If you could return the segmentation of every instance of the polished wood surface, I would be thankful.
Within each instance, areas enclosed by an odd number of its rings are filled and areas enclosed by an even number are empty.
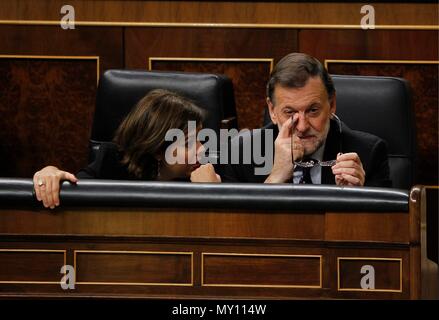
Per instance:
[[[103,251],[89,250],[87,251],[74,251],[75,259],[76,281],[79,284],[85,284],[102,283],[118,285],[128,284],[151,285],[192,285],[192,257],[190,253],[186,254],[159,252],[137,251],[139,252],[121,251]]]
[[[41,282],[54,284],[58,284],[60,280],[59,275],[60,267],[65,264],[65,251],[59,250],[50,250],[14,249],[6,249],[2,248],[0,251],[0,259],[2,266],[0,270],[0,285],[10,282],[26,282],[30,284],[34,282],[41,283]]]
[[[313,255],[272,255],[254,254],[250,255],[240,254],[223,254],[219,253],[215,254],[208,253],[203,255],[202,267],[203,273],[202,283],[206,286],[238,286],[247,287],[255,286],[303,288],[321,288],[321,271],[322,265],[321,256]]]
[[[341,2],[324,3],[302,2],[285,2],[214,1],[97,1],[72,0],[68,4],[74,6],[76,13],[76,19],[80,21],[123,22],[201,23],[227,23],[278,24],[287,24],[354,25],[359,27],[360,21],[363,16],[360,12],[363,3]],[[395,3],[374,3],[376,23],[380,25],[425,25],[438,26],[437,4]],[[44,0],[39,1],[23,0],[19,1],[5,0],[0,3],[0,20],[48,20],[57,21],[61,18],[60,11],[61,7],[66,4],[63,0]]]
[[[99,63],[98,59],[93,57],[87,57],[76,59],[58,57],[50,58],[31,57],[17,58],[0,56],[0,73],[3,75],[0,80],[0,87],[2,91],[2,98],[0,102],[0,112],[2,116],[0,120],[0,139],[2,143],[0,149],[0,176],[6,176],[11,175],[30,176],[41,168],[41,163],[49,163],[75,172],[88,163],[88,140],[91,130],[91,123],[93,118]]]
[[[126,49],[126,67],[144,69],[150,66],[152,70],[203,72],[226,74],[233,81],[238,123],[240,129],[246,128],[253,129],[261,126],[266,105],[265,98],[265,87],[273,64],[278,61],[288,52],[293,52],[297,50],[297,30],[279,29],[270,30],[264,29],[228,29],[224,28],[214,29],[186,28],[128,28],[125,33]]]
[[[135,297],[139,298],[166,297],[194,298],[198,297],[219,298],[243,297],[276,298],[308,297],[321,298],[416,299],[433,291],[422,290],[426,285],[421,272],[421,235],[420,212],[422,205],[421,188],[415,187],[411,192],[409,212],[382,213],[362,212],[278,212],[248,211],[171,209],[61,208],[55,211],[0,207],[0,297],[31,297],[44,296],[71,297]],[[73,266],[77,276],[75,290],[62,290],[59,283],[37,283],[41,280],[61,279],[60,271],[65,251],[65,264]],[[373,266],[375,274],[375,289],[361,288],[362,269],[364,265]],[[34,261],[39,261],[40,266],[33,266]]]

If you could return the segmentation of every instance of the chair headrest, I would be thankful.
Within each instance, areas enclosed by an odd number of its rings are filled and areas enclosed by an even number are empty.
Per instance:
[[[194,73],[172,72],[156,72],[137,70],[108,70],[102,76],[99,83],[91,139],[95,141],[111,141],[116,130],[123,119],[137,103],[144,96],[150,91],[156,89],[166,89],[180,94],[190,99],[207,112],[203,126],[218,131],[220,127],[220,121],[225,117],[236,116],[233,87],[230,79],[223,75]]]
[[[332,75],[336,90],[337,108],[336,113],[340,118],[344,122],[353,129],[368,132],[377,136],[385,140],[388,144],[389,150],[389,154],[412,156],[415,149],[415,131],[414,116],[412,108],[411,91],[408,82],[402,78],[385,77]]]

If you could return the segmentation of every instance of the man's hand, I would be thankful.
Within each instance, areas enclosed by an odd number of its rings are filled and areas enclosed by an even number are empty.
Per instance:
[[[198,168],[192,172],[190,178],[191,182],[207,182],[220,183],[221,181],[221,177],[217,174],[216,173],[212,164],[208,163],[209,164],[202,165]]]
[[[60,204],[59,197],[60,186],[60,182],[64,180],[68,180],[71,182],[76,183],[78,180],[74,175],[68,172],[60,170],[53,166],[47,166],[34,174],[33,180],[34,184],[34,188],[36,193],[37,200],[43,202],[44,207],[53,209]]]
[[[344,154],[338,154],[336,164],[332,167],[332,171],[335,176],[336,185],[359,186],[363,186],[365,181],[365,172],[362,165],[361,161],[357,153],[348,153]]]
[[[299,114],[295,114],[292,118],[290,118],[283,124],[275,141],[275,151],[273,167],[271,173],[264,183],[283,183],[289,180],[293,176],[294,166],[293,162],[303,157],[304,150],[299,138],[293,134],[299,118]]]

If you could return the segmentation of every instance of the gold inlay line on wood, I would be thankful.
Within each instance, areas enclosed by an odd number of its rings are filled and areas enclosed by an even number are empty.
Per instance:
[[[66,250],[62,250],[42,249],[0,249],[0,252],[11,252],[26,253],[30,252],[41,253],[63,253],[63,265],[66,265]],[[60,285],[61,281],[61,277],[60,276],[60,281],[0,281],[0,283],[5,284],[55,284]],[[61,267],[60,265],[60,271],[61,269],[62,265]]]
[[[402,258],[397,258],[365,257],[337,257],[337,291],[348,291],[371,292],[392,292],[401,293],[403,290],[402,277],[403,273]],[[359,261],[357,260],[372,261],[398,261],[400,266],[399,271],[399,279],[400,287],[398,290],[392,289],[370,289],[348,288],[340,288],[340,260],[354,260]]]
[[[174,252],[152,251],[125,251],[103,250],[74,250],[74,256],[75,284],[88,285],[115,285],[138,286],[144,286],[148,285],[153,286],[193,286],[194,282],[194,256],[193,252]],[[77,268],[77,253],[112,254],[134,254],[157,255],[183,255],[190,256],[191,262],[191,279],[190,283],[159,283],[153,282],[149,283],[143,282],[76,282]]]
[[[251,287],[274,288],[303,288],[318,289],[322,288],[322,283],[323,265],[322,261],[323,257],[322,255],[304,255],[282,254],[269,254],[247,253],[215,253],[211,252],[209,253],[201,253],[201,286],[222,287]],[[275,257],[298,258],[319,258],[319,285],[311,286],[313,285],[273,285],[243,284],[208,284],[204,283],[204,255],[217,256],[238,256],[261,257]]]
[[[197,62],[199,61],[204,62],[257,62],[270,63],[270,74],[272,70],[274,63],[274,58],[209,58],[187,57],[150,57],[148,60],[148,70],[152,71],[152,63],[155,61],[165,61],[188,62],[192,61]]]
[[[2,59],[38,59],[45,60],[43,59],[52,60],[96,60],[97,69],[96,73],[97,77],[97,83],[99,82],[100,72],[100,57],[98,56],[67,56],[45,55],[0,55],[1,60]]]
[[[360,64],[439,64],[439,61],[431,60],[363,60],[365,59],[353,60],[355,59],[347,60],[328,59],[324,60],[324,65],[327,70],[329,64],[334,63],[339,63]]]
[[[113,22],[99,21],[75,21],[75,26],[91,26],[114,27],[161,27],[212,28],[250,28],[273,29],[358,29],[363,30],[361,24],[289,24],[281,23],[277,24],[263,23],[207,23],[177,22],[139,22],[117,21]],[[399,25],[383,25],[375,24],[375,30],[439,30],[439,26],[435,25],[407,25],[403,24]],[[0,20],[0,25],[39,25],[60,26],[60,21],[46,20]]]

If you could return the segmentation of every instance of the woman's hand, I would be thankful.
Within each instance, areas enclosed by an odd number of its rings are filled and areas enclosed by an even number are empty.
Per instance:
[[[60,170],[53,166],[48,166],[35,173],[33,179],[37,200],[43,202],[44,207],[53,209],[60,204],[59,198],[60,182],[64,180],[68,180],[74,183],[76,183],[78,180],[74,175],[68,172]]]
[[[220,183],[221,181],[221,177],[217,174],[216,173],[212,164],[208,163],[209,164],[202,165],[191,173],[191,182],[209,182]]]

